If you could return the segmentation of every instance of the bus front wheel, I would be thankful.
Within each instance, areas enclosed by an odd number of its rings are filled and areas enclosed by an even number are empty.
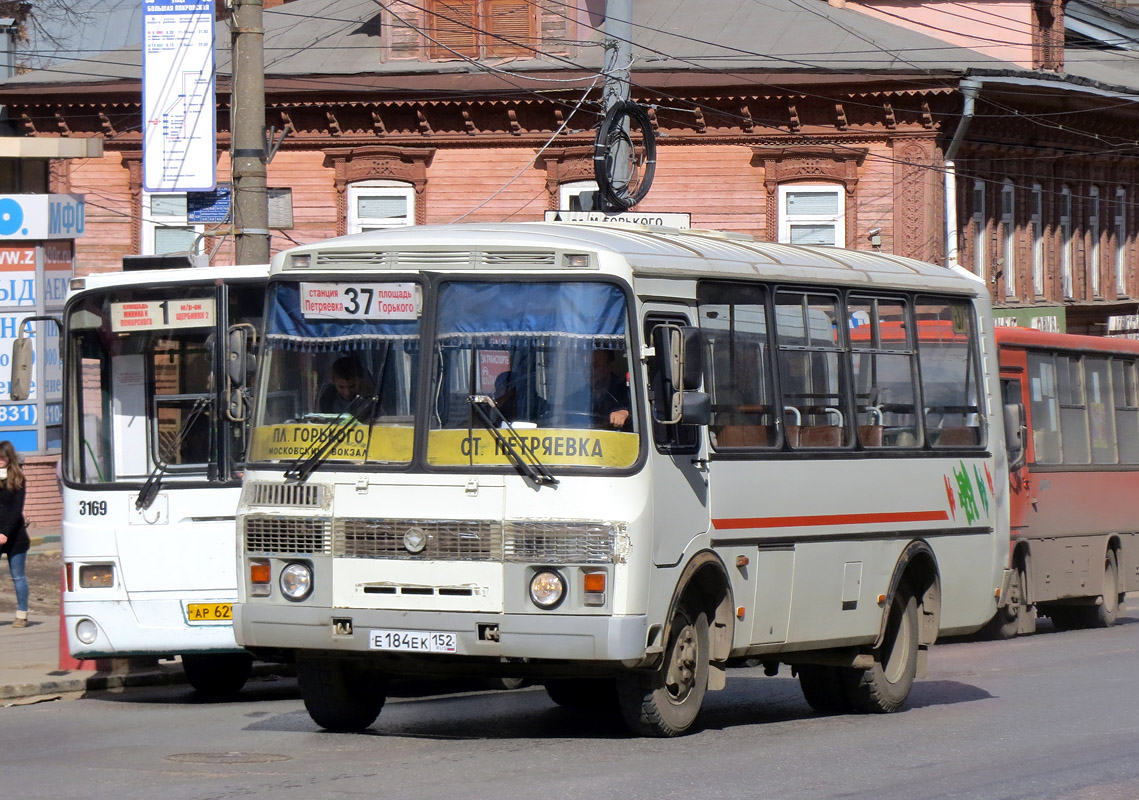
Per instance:
[[[252,657],[245,653],[218,653],[213,654],[185,654],[181,657],[182,665],[187,681],[195,691],[207,698],[218,699],[229,697],[238,693],[243,687],[252,673]]]
[[[901,585],[893,598],[882,643],[874,652],[874,665],[865,670],[843,669],[847,697],[854,708],[867,713],[891,713],[901,708],[909,694],[916,676],[919,646],[918,633],[919,618],[916,600],[908,589]]]
[[[667,643],[662,664],[651,672],[631,672],[617,679],[618,702],[626,723],[633,732],[646,736],[669,737],[684,733],[692,726],[699,712],[707,687],[709,667],[709,628],[706,613],[698,609],[687,599],[682,599],[669,624]]]
[[[1115,624],[1119,613],[1121,596],[1118,564],[1115,551],[1108,549],[1105,557],[1103,591],[1101,604],[1089,607],[1087,614],[1087,621],[1090,627],[1109,627]]]
[[[388,681],[386,675],[357,660],[330,658],[297,658],[297,677],[304,705],[313,721],[321,727],[334,732],[358,732],[364,730],[376,720],[386,700]]]

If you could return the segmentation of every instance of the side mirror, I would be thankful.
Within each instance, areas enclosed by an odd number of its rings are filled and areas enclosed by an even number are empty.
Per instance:
[[[1006,448],[1010,470],[1022,467],[1026,462],[1025,435],[1027,430],[1024,405],[1019,403],[1003,405],[1005,432]]]
[[[39,315],[24,318],[18,325],[18,335],[12,346],[10,381],[10,399],[14,401],[22,401],[27,399],[30,394],[32,379],[32,369],[34,357],[32,339],[25,337],[26,325],[40,321],[49,322],[56,326],[56,331],[62,331],[62,323],[56,318],[49,315]]]
[[[244,422],[246,409],[245,394],[247,387],[247,377],[254,358],[250,353],[256,342],[256,329],[250,324],[242,323],[231,326],[227,332],[225,354],[226,394],[227,416],[233,422]]]
[[[697,327],[663,324],[653,328],[651,337],[662,374],[661,396],[657,401],[658,408],[667,410],[668,418],[656,418],[661,424],[707,424],[710,418],[710,400],[705,393],[694,391],[700,384],[702,373],[702,352],[700,331]]]
[[[33,360],[33,344],[31,338],[24,338],[24,328],[21,323],[18,337],[13,343],[11,356],[10,399],[14,401],[22,401],[27,399],[30,393],[32,364]]]

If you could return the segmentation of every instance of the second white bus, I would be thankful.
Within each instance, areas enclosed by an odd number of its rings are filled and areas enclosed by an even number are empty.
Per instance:
[[[250,674],[252,659],[234,641],[231,611],[236,592],[234,517],[247,441],[254,349],[260,330],[268,265],[111,273],[76,279],[65,310],[65,414],[62,462],[63,492],[64,626],[74,658],[181,656],[188,682],[203,695],[225,695],[240,689]]]

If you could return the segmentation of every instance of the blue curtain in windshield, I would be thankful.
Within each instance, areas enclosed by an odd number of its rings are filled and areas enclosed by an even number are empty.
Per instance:
[[[446,346],[493,346],[507,340],[515,344],[523,342],[544,346],[552,345],[597,348],[624,348],[626,323],[625,298],[620,288],[611,284],[576,282],[551,283],[447,283],[440,292],[438,334],[440,343]]]
[[[419,320],[354,321],[350,320],[320,320],[304,318],[299,301],[299,287],[289,284],[277,284],[271,296],[266,324],[266,341],[281,349],[310,352],[344,351],[371,348],[380,343],[401,344],[407,350],[415,350],[419,344]]]

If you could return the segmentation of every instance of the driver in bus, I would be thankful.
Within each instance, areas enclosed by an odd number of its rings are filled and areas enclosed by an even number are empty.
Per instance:
[[[614,430],[624,430],[630,419],[630,397],[627,374],[623,376],[616,373],[614,367],[617,361],[617,354],[615,350],[599,349],[592,352],[591,362],[589,407],[595,424],[609,427]]]
[[[371,396],[374,391],[366,371],[357,359],[351,356],[344,356],[334,362],[331,369],[331,383],[322,390],[318,400],[318,408],[321,413],[332,414],[344,413],[350,410],[355,400],[362,396]]]

